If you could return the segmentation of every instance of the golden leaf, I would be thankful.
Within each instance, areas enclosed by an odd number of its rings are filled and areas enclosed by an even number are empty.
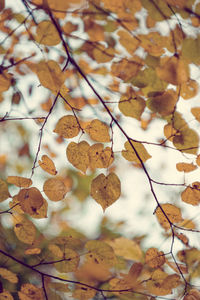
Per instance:
[[[4,73],[0,74],[0,93],[1,93],[8,90],[11,85],[11,83],[12,75],[6,72],[2,72]]]
[[[163,204],[161,206],[163,210],[162,212],[161,208],[159,206],[156,210],[156,216],[161,226],[165,229],[169,229],[170,227],[170,222],[173,223],[180,223],[183,219],[182,220],[181,210],[177,207],[174,205],[167,203]],[[168,217],[169,221],[167,220]],[[163,211],[165,212],[163,214]],[[165,213],[165,216],[164,214]],[[167,215],[167,218],[166,217]]]
[[[9,190],[8,192],[8,187],[5,181],[4,181],[0,179],[0,202],[4,201],[5,200],[10,197]]]
[[[103,144],[98,143],[93,145],[89,148],[88,154],[89,156],[89,162],[90,166],[92,169],[99,168],[108,168],[112,163],[114,159],[114,157],[112,149],[109,147],[105,147],[107,148],[103,149],[104,147]]]
[[[59,201],[63,199],[67,191],[67,189],[64,183],[60,180],[55,178],[51,178],[46,180],[43,186],[43,189],[46,195],[50,200],[55,201]]]
[[[14,300],[14,298],[12,296],[9,292],[4,290],[1,294],[0,292],[0,300]]]
[[[198,205],[200,202],[200,182],[193,182],[191,187],[188,186],[181,194],[181,198],[183,202],[185,202],[194,206]]]
[[[42,86],[46,87],[54,93],[57,94],[60,90],[65,80],[65,75],[62,71],[59,65],[56,61],[52,60],[50,60],[46,62],[44,61],[40,61],[37,66],[36,73]]]
[[[78,285],[73,292],[72,297],[73,295],[74,299],[78,299],[82,300],[93,299],[95,296],[97,292],[97,291],[91,288],[83,286]]]
[[[80,127],[75,116],[71,115],[66,115],[59,119],[53,132],[57,133],[61,136],[65,138],[72,138],[78,135],[79,131],[80,131]]]
[[[48,245],[49,252],[50,251],[51,251],[53,255],[59,258],[63,258],[63,252],[60,247],[54,244],[52,244]]]
[[[27,299],[34,300],[43,300],[44,298],[44,296],[42,288],[38,288],[38,287],[32,284],[28,283],[21,285],[21,289],[18,293],[19,299],[22,300],[29,300]]]
[[[22,216],[24,215],[17,215],[19,216],[15,216],[15,217],[13,220],[15,224],[14,229],[14,231],[18,239],[22,242],[26,244],[32,244],[34,241],[36,237],[36,229],[33,223],[29,220],[24,217]]]
[[[190,99],[196,96],[198,92],[199,86],[197,82],[197,81],[190,79],[188,81],[183,83],[182,85],[181,83],[181,88],[180,93],[181,97],[186,100]]]
[[[148,95],[151,95],[147,101],[146,104],[149,109],[162,115],[162,116],[166,116],[171,114],[174,110],[176,103],[178,99],[176,92],[174,90],[170,89],[162,92],[153,92],[150,94]]]
[[[16,274],[5,268],[0,268],[0,276],[12,283],[14,283],[14,284],[18,282],[18,276],[17,278]]]
[[[66,150],[66,154],[69,162],[75,167],[85,173],[89,165],[89,158],[88,151],[90,147],[90,145],[85,141],[83,141],[79,143],[72,142],[70,143],[69,144]]]
[[[119,41],[122,46],[132,55],[133,55],[133,54],[138,47],[140,43],[141,42],[137,39],[126,30],[119,30],[117,34],[119,35]]]
[[[165,262],[165,258],[164,253],[163,251],[158,251],[158,249],[156,248],[149,248],[146,252],[145,256],[145,260],[149,267],[154,268],[158,268],[162,266]]]
[[[139,244],[134,241],[124,237],[121,237],[117,238],[113,239],[115,240],[107,241],[107,242],[113,249],[116,255],[119,256],[120,256],[128,260],[141,261],[143,257],[143,254]]]
[[[138,119],[136,120],[141,120],[141,116],[146,106],[145,101],[144,99],[140,97],[130,98],[124,95],[120,99],[119,104],[118,106],[120,111],[126,116],[132,117]]]
[[[111,73],[115,76],[121,79],[125,82],[127,82],[133,79],[138,73],[142,67],[144,63],[138,56],[134,55],[131,59],[123,59],[117,62],[113,62],[111,68]]]
[[[24,212],[31,215],[35,213],[43,204],[43,197],[39,190],[37,188],[33,187],[32,188],[19,190],[20,191],[17,197],[20,204],[20,206]]]
[[[110,142],[109,129],[109,127],[104,123],[97,119],[95,119],[90,122],[90,123],[86,128],[86,132],[90,135],[91,139],[98,142]]]
[[[125,142],[124,146],[126,150],[122,150],[122,155],[126,160],[135,162],[136,163],[140,163],[140,161],[135,152],[134,149],[132,149],[135,148],[142,162],[144,162],[150,158],[151,158],[151,154],[150,156],[144,146],[140,143],[135,142],[131,141],[131,143],[133,146],[133,148],[132,147],[129,142],[128,140],[127,142]]]
[[[171,56],[173,57],[165,57],[161,58],[160,62],[160,66],[156,68],[156,71],[159,78],[168,82],[174,85],[179,85],[184,83],[188,80],[189,76],[189,69],[185,62],[183,60],[176,56]]]
[[[197,121],[200,122],[200,107],[193,107],[192,109],[191,107],[191,112]]]
[[[43,155],[42,157],[42,161],[39,160],[38,162],[41,168],[48,173],[52,175],[56,175],[57,173],[54,163],[47,155]]]
[[[103,210],[103,211],[112,204],[120,197],[121,191],[121,184],[119,179],[115,173],[110,173],[107,177],[103,174],[98,175],[96,178],[94,178],[91,184],[91,195],[96,201],[98,203],[102,206]]]
[[[62,256],[63,260],[63,261],[55,263],[54,264],[55,269],[61,273],[75,272],[77,270],[79,263],[80,259],[79,254],[75,251],[71,249],[66,248],[64,251]]]
[[[85,248],[89,251],[87,255],[86,256],[88,261],[91,261],[95,263],[96,264],[101,264],[105,265],[109,267],[113,267],[116,262],[116,258],[113,250],[111,246],[106,243],[102,241],[94,240],[90,240],[85,244]]]
[[[44,20],[37,25],[36,34],[35,38],[36,42],[49,46],[53,46],[59,44],[61,40],[60,41],[60,37],[54,25],[51,21],[45,20]]]
[[[28,187],[32,185],[32,180],[28,178],[17,176],[9,176],[7,177],[7,181],[9,184],[13,184],[19,187]]]
[[[196,169],[198,167],[196,166],[192,163],[187,163],[181,162],[183,163],[178,163],[177,162],[176,167],[178,171],[187,173],[192,171]]]
[[[26,255],[37,255],[41,253],[41,249],[39,248],[28,248],[30,249],[26,249],[24,253]]]

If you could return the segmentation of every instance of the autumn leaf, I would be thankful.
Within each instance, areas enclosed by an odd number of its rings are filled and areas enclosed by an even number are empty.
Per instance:
[[[91,184],[91,195],[96,201],[98,203],[102,206],[103,210],[103,211],[116,201],[120,196],[121,192],[121,184],[119,179],[115,173],[110,173],[107,177],[103,174],[98,175],[96,178],[94,178]]]
[[[88,133],[92,140],[99,142],[110,142],[109,127],[104,123],[97,119],[95,119],[90,122],[90,124],[85,128],[86,132]]]
[[[165,229],[169,229],[171,225],[170,223],[180,223],[182,220],[182,216],[180,208],[179,208],[174,205],[167,203],[161,205],[161,208],[159,206],[156,210],[156,216],[161,226]],[[162,210],[160,209],[162,208]]]
[[[178,171],[187,173],[192,171],[196,169],[198,167],[196,166],[195,165],[191,163],[190,165],[190,163],[186,163],[182,162],[183,163],[178,163],[177,162],[176,167]]]
[[[138,119],[136,120],[140,120],[141,118],[141,116],[146,106],[144,99],[140,97],[130,98],[125,97],[127,96],[122,96],[120,99],[119,104],[118,106],[121,112],[126,116],[132,117]]]
[[[10,197],[9,190],[8,192],[8,187],[5,181],[4,181],[0,179],[0,202],[4,201],[5,200]]]
[[[151,154],[150,156],[144,146],[140,143],[139,143],[132,141],[129,143],[129,141],[128,141],[124,143],[125,150],[122,150],[122,155],[126,160],[135,162],[136,163],[141,163],[141,161],[144,162],[150,158],[151,158]],[[135,150],[134,152],[134,148],[137,152],[138,156],[137,157]],[[129,144],[131,143],[131,145]],[[138,157],[139,155],[139,159]]]
[[[20,300],[30,299],[33,300],[43,300],[43,290],[34,285],[29,283],[26,283],[22,285],[20,291],[18,291],[18,295]]]
[[[7,177],[7,181],[9,184],[13,184],[19,187],[24,187],[24,188],[28,187],[27,188],[32,185],[32,180],[28,178],[16,176],[9,176]]]
[[[55,27],[52,23],[51,21],[46,20],[41,22],[40,22],[37,27],[35,39],[38,43],[50,46],[56,45],[60,43],[60,38],[58,33]]]
[[[20,191],[17,197],[21,208],[24,212],[31,215],[35,213],[36,213],[37,210],[40,209],[43,204],[43,197],[42,195],[38,189],[34,187],[31,187],[33,188],[19,190]]]
[[[99,168],[107,168],[113,163],[114,159],[114,155],[111,148],[109,147],[104,148],[103,144],[99,143],[98,143],[91,146],[90,147],[88,151],[89,160],[89,164],[92,169]]]
[[[193,182],[191,187],[189,186],[181,193],[181,197],[182,201],[192,205],[195,206],[199,204],[200,202],[200,182]]]
[[[75,116],[71,115],[65,115],[67,116],[63,116],[57,123],[55,128],[53,132],[54,132],[65,138],[72,138],[78,135],[80,130],[80,127]]]
[[[34,241],[36,237],[36,228],[32,222],[21,215],[17,215],[19,216],[15,216],[14,223],[14,231],[18,239],[22,242],[26,244],[32,244]]]
[[[5,268],[0,268],[0,276],[12,283],[14,283],[14,284],[18,282],[18,276],[17,278],[16,274]]]
[[[163,251],[159,251],[155,248],[149,248],[146,252],[145,256],[145,260],[149,267],[154,268],[158,268],[162,266],[165,262],[165,258],[164,253]]]
[[[177,95],[173,90],[167,90],[163,92],[157,92],[149,94],[150,97],[149,98],[146,103],[147,107],[153,111],[154,112],[156,112],[164,116],[170,115],[174,110],[177,100],[178,100]]]
[[[52,175],[56,175],[57,173],[54,163],[47,155],[43,155],[41,159],[43,160],[41,161],[39,160],[38,162],[41,168],[48,173]]]
[[[44,182],[43,189],[46,195],[50,200],[55,201],[59,201],[63,199],[67,191],[67,189],[65,185],[61,180],[55,178],[52,178],[48,179]]]
[[[79,143],[72,142],[70,143],[69,144],[66,150],[66,153],[68,161],[75,167],[85,173],[87,169],[89,166],[89,155],[88,151],[90,147],[90,145],[85,141],[83,141]]]

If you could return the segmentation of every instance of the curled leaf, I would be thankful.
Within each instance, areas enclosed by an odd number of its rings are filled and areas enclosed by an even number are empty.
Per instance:
[[[57,173],[54,163],[47,155],[43,155],[42,157],[42,161],[39,160],[38,162],[41,168],[48,173],[52,175],[56,175]]]

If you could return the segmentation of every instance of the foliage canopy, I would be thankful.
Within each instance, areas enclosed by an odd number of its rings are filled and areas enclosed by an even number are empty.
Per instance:
[[[1,143],[0,156],[0,235],[0,299],[43,300],[78,299],[82,300],[97,299],[145,300],[166,299],[199,300],[200,294],[198,282],[200,278],[200,246],[192,240],[199,240],[200,228],[194,218],[192,207],[200,205],[200,184],[198,174],[200,165],[199,138],[200,107],[197,101],[199,93],[200,38],[200,1],[189,0],[17,0],[9,6],[9,1],[0,0],[0,30],[2,38],[0,42],[0,126]],[[131,187],[137,191],[134,175],[143,173],[144,181],[139,183],[143,187],[142,204],[147,205],[151,202],[151,210],[144,216],[155,224],[143,235],[138,234],[137,228],[132,228],[129,236],[123,232],[124,221],[112,222],[106,214],[107,210],[112,214],[113,207],[126,196],[124,177],[130,173]],[[94,238],[70,222],[70,217],[77,210],[84,212],[87,203],[101,207],[102,219]],[[167,175],[167,165],[157,165],[156,158],[164,153],[165,163],[169,163],[173,154],[177,155],[173,162],[177,180],[176,182]],[[167,241],[169,251],[155,245],[151,235],[154,230],[160,230],[160,238]],[[144,215],[142,213],[139,227],[143,226]],[[166,173],[167,182],[162,176],[161,172]],[[144,243],[149,238],[149,247]]]

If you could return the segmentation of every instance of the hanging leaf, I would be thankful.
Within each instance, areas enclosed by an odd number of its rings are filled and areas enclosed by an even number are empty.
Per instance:
[[[89,134],[91,139],[98,142],[110,142],[109,129],[109,127],[104,123],[97,119],[95,119],[90,122],[90,123],[86,128],[86,132]]]
[[[41,249],[39,248],[29,248],[31,249],[26,249],[24,253],[26,255],[37,255],[41,253]]]
[[[181,88],[180,93],[181,97],[186,100],[190,99],[196,96],[198,92],[199,87],[197,81],[190,79],[188,79],[188,81],[181,84]]]
[[[99,143],[92,145],[89,149],[88,153],[89,157],[89,162],[90,166],[92,169],[99,168],[107,168],[112,164],[114,159],[114,155],[111,148],[109,147],[104,148],[103,144]]]
[[[14,283],[14,284],[18,282],[18,276],[17,278],[16,274],[5,268],[0,268],[0,276],[12,283]]]
[[[4,181],[0,179],[0,202],[4,201],[5,200],[10,197],[9,190],[8,192],[8,187],[5,181]]]
[[[38,162],[41,168],[46,172],[52,175],[56,175],[57,173],[54,163],[47,155],[43,155],[42,157],[42,161],[39,160]]]
[[[197,121],[200,122],[200,107],[193,107],[192,109],[191,107],[191,112]]]
[[[154,268],[158,268],[162,266],[165,262],[165,256],[163,251],[158,251],[157,248],[149,248],[146,252],[145,256],[145,260],[149,267]]]
[[[20,291],[18,291],[18,295],[20,300],[29,300],[27,299],[34,300],[43,300],[44,298],[44,296],[42,288],[38,288],[38,287],[34,285],[29,283],[26,283],[22,285]]]
[[[127,142],[125,142],[124,146],[126,150],[122,150],[122,155],[126,160],[135,162],[136,163],[140,163],[140,161],[135,152],[134,149],[136,150],[142,162],[144,162],[151,158],[151,154],[150,156],[144,146],[140,143],[139,143],[132,141],[131,142],[132,146],[133,144],[133,149],[129,142],[128,140]]]
[[[156,210],[156,216],[161,226],[166,230],[170,228],[170,222],[173,223],[179,223],[183,220],[182,218],[181,211],[179,208],[174,205],[168,203],[162,204],[161,206],[163,210],[162,212],[161,208],[159,206]],[[169,221],[167,220],[168,217]],[[165,212],[163,214],[163,211]],[[164,214],[165,213],[165,216]],[[167,215],[167,218],[166,217]]]
[[[113,249],[116,255],[119,256],[120,256],[128,260],[141,261],[143,258],[143,254],[139,244],[134,241],[124,237],[120,237],[113,240],[107,242]]]
[[[181,194],[181,197],[182,201],[192,205],[195,206],[199,205],[200,201],[200,182],[193,182],[191,187],[188,186]]]
[[[174,110],[176,103],[178,99],[176,92],[173,90],[167,90],[162,92],[158,92],[150,93],[149,96],[150,96],[146,103],[147,107],[154,112],[156,112],[164,116],[170,115]]]
[[[68,115],[64,116],[60,119],[59,120],[56,125],[55,130],[54,128],[53,132],[57,133],[64,138],[72,138],[78,135],[80,130],[80,127],[75,116],[71,115]]]
[[[89,251],[87,255],[86,256],[88,261],[92,260],[95,264],[102,264],[111,267],[113,267],[116,262],[116,258],[113,250],[111,246],[110,246],[106,243],[102,241],[95,240],[91,240],[86,243],[85,248]]]
[[[41,22],[37,25],[36,35],[35,38],[36,42],[49,46],[53,46],[59,44],[60,42],[60,37],[54,25],[51,21],[46,20]]]
[[[176,167],[179,172],[183,172],[187,173],[192,171],[196,169],[197,169],[197,165],[196,167],[193,163],[187,163],[181,162],[183,163],[178,163],[177,162]]]
[[[91,187],[91,195],[96,201],[98,203],[102,206],[103,210],[103,211],[112,204],[120,197],[121,191],[121,184],[119,179],[115,173],[110,173],[107,177],[103,174],[98,175],[95,179],[92,180]]]
[[[85,173],[89,165],[89,156],[88,151],[90,147],[90,145],[85,141],[83,141],[79,143],[71,142],[68,146],[66,150],[66,153],[68,161],[75,167]]]
[[[20,191],[17,197],[20,204],[20,206],[24,212],[31,215],[36,213],[37,210],[40,209],[43,204],[43,199],[42,195],[38,189],[34,187],[32,187],[32,188],[20,190]]]
[[[17,215],[19,216],[15,216],[15,217],[13,220],[15,224],[14,229],[14,231],[18,239],[22,242],[26,244],[32,244],[34,241],[36,237],[36,229],[33,223],[29,220],[24,217],[22,216],[24,215]]]
[[[63,261],[55,263],[54,264],[55,267],[57,271],[59,271],[61,273],[75,272],[77,270],[79,263],[80,259],[78,253],[75,251],[71,249],[65,249],[62,256],[63,260]]]
[[[24,187],[24,188],[28,187],[32,185],[32,180],[28,178],[16,176],[9,176],[7,177],[7,181],[9,184],[13,184],[19,187]]]
[[[46,87],[54,93],[57,94],[60,90],[65,80],[65,75],[62,71],[59,65],[56,61],[52,60],[48,60],[47,62],[43,61],[40,61],[37,66],[36,73],[42,86]]]
[[[145,101],[143,98],[139,97],[132,98],[128,98],[125,95],[120,98],[119,104],[118,106],[120,111],[126,116],[132,117],[138,120],[141,120],[141,116],[146,106]]]
[[[51,178],[46,180],[43,186],[43,189],[46,195],[50,200],[55,201],[59,201],[63,199],[67,191],[67,189],[64,183],[60,180],[55,178]]]

